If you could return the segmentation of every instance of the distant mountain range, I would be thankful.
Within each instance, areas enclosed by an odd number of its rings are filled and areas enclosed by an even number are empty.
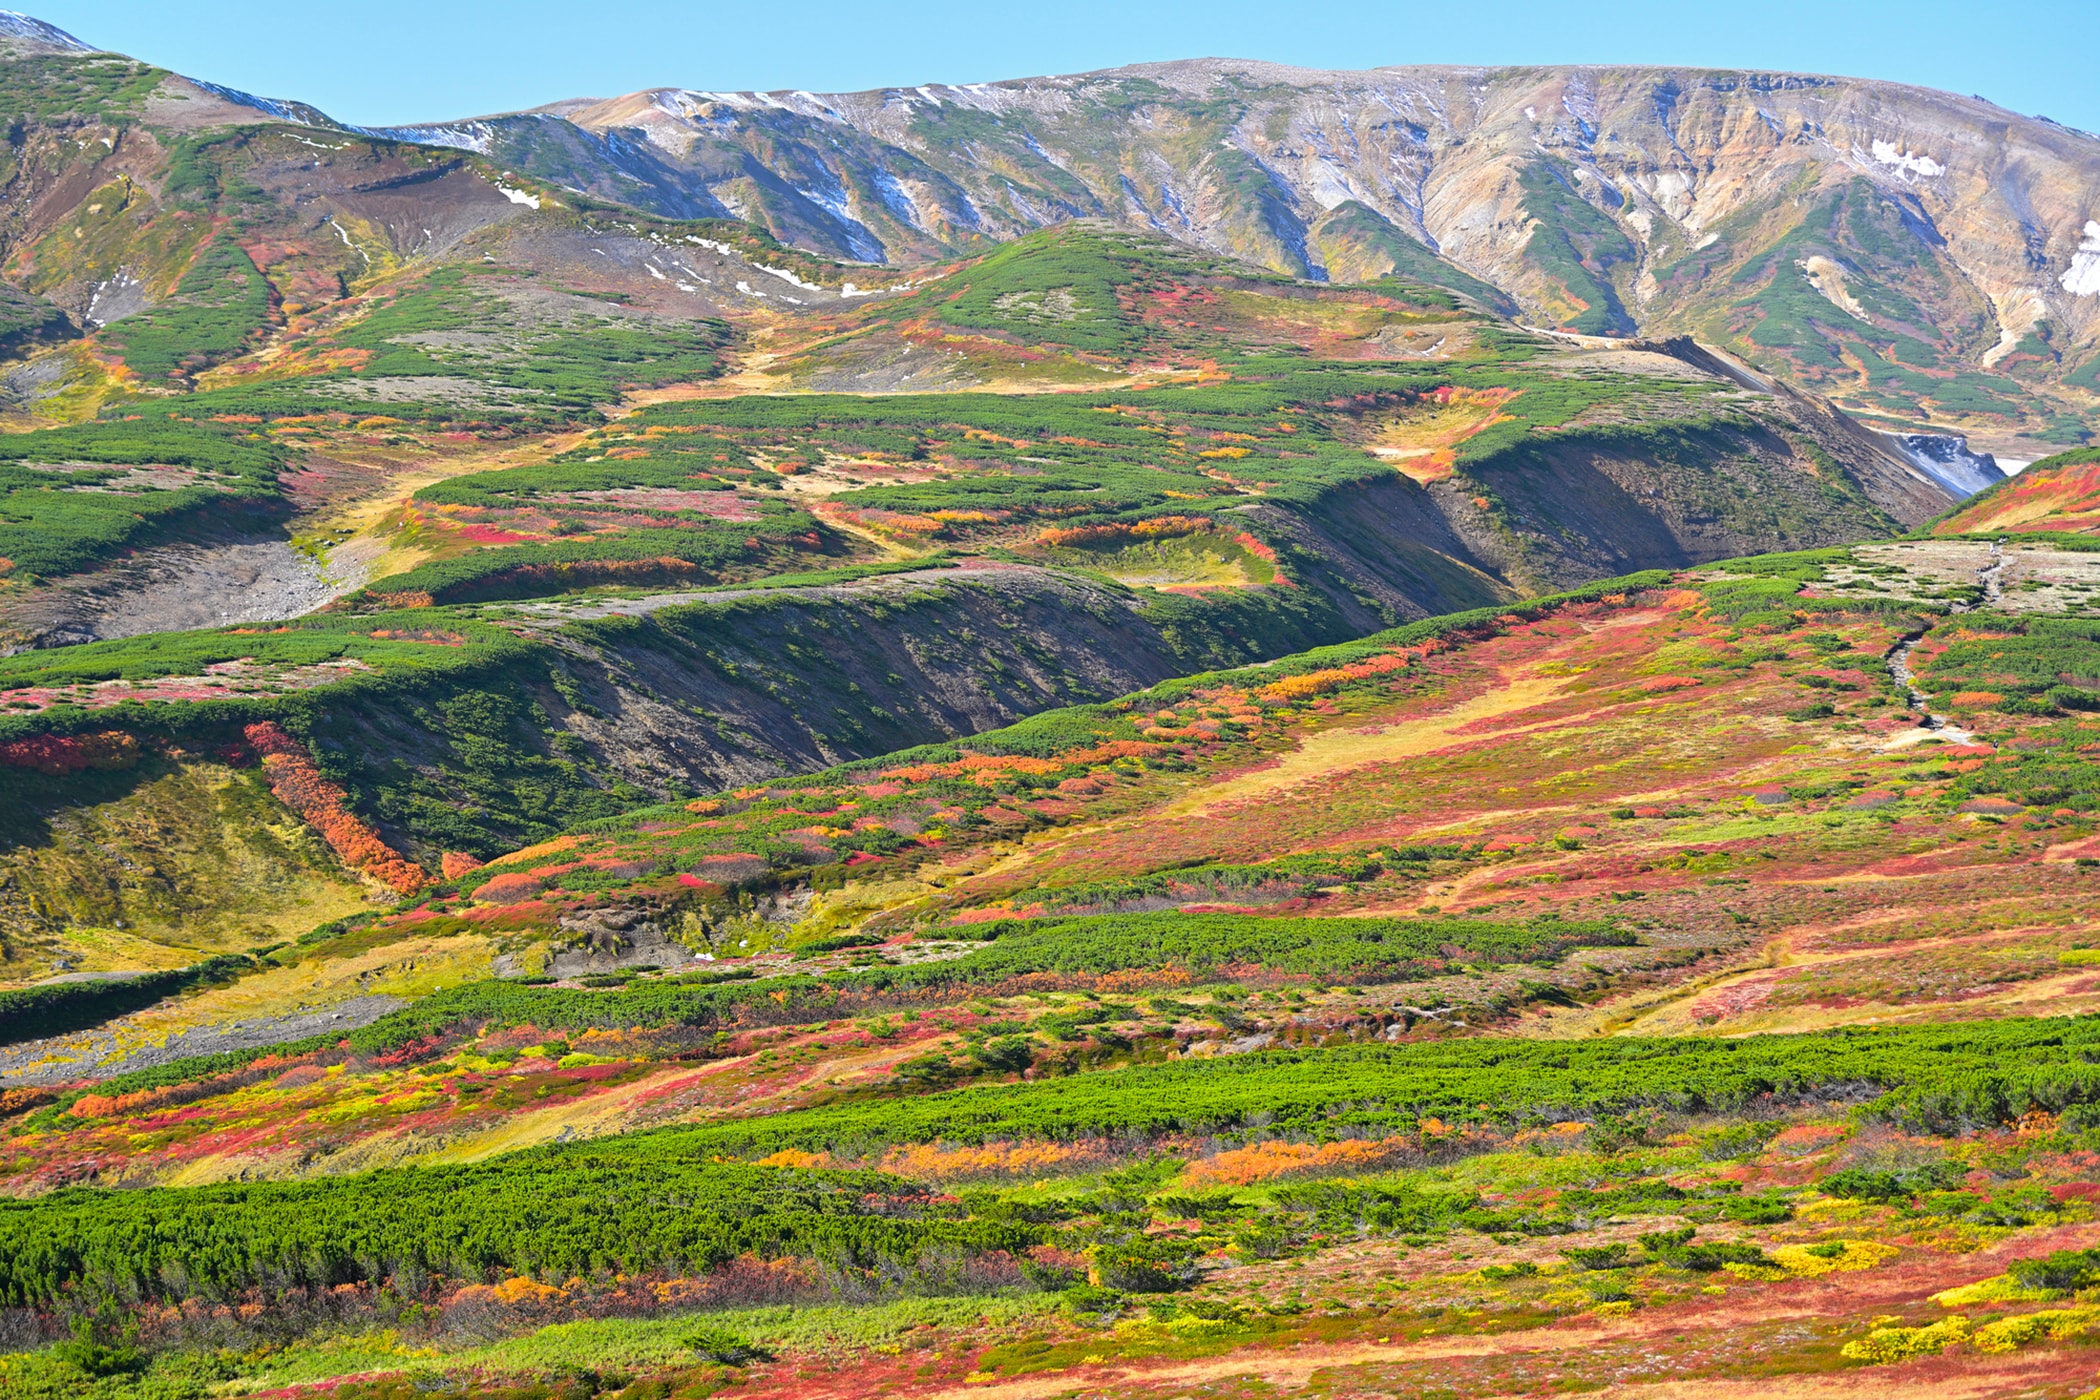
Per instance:
[[[1333,73],[1242,60],[1201,59],[1058,77],[835,94],[658,89],[501,115],[378,130],[342,127],[311,107],[198,82],[197,90],[268,120],[327,126],[474,152],[539,181],[664,216],[741,218],[810,251],[866,262],[915,263],[971,252],[1071,217],[1104,217],[1309,280],[1364,281],[1393,271],[1453,287],[1537,326],[1608,335],[1689,333],[1865,410],[1903,419],[2015,427],[2057,443],[2082,441],[2100,396],[2100,138],[1976,99],[1886,82],[1780,73],[1623,67],[1396,67]],[[20,45],[78,53],[90,47],[39,21],[15,15],[6,28]]]

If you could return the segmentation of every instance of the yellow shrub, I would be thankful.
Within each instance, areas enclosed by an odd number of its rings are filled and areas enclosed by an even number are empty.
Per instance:
[[[1873,1268],[1900,1253],[1896,1247],[1875,1242],[1849,1241],[1833,1241],[1843,1246],[1843,1253],[1828,1257],[1811,1252],[1811,1247],[1796,1245],[1778,1247],[1770,1251],[1772,1258],[1790,1274],[1813,1277],[1832,1272],[1848,1272]]]
[[[1889,1364],[1927,1355],[1935,1355],[1948,1347],[1966,1340],[1969,1334],[1968,1318],[1957,1314],[1925,1327],[1878,1327],[1864,1338],[1845,1344],[1841,1353],[1847,1359],[1866,1361],[1875,1364]]]
[[[563,1290],[545,1285],[526,1277],[520,1276],[507,1279],[495,1286],[493,1292],[496,1299],[505,1304],[547,1304],[565,1300],[568,1296]]]
[[[2000,1275],[1933,1294],[1931,1300],[1947,1308],[1985,1303],[2031,1301],[2043,1301],[2060,1296],[2056,1291],[2022,1286],[2009,1275]]]
[[[1979,1350],[1992,1353],[2007,1353],[2042,1339],[2061,1340],[2080,1335],[2089,1330],[2100,1313],[2100,1308],[2078,1308],[2045,1310],[1998,1320],[1977,1329],[1971,1340]]]

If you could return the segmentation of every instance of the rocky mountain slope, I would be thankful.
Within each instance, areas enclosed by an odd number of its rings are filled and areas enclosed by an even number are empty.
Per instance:
[[[1890,83],[1796,74],[1599,67],[1318,72],[1247,61],[1206,59],[1009,82],[833,94],[656,90],[512,114],[367,132],[341,126],[302,102],[265,99],[131,64],[150,125],[193,130],[232,122],[279,123],[468,152],[553,186],[672,218],[748,219],[787,243],[843,259],[906,265],[978,250],[1078,216],[1109,219],[1299,277],[1348,283],[1399,272],[1542,325],[1610,335],[1688,333],[1869,413],[2070,445],[2086,440],[2100,382],[2100,138],[1973,99]],[[11,41],[38,64],[112,65],[76,39],[24,18]],[[445,242],[444,226],[399,219],[394,234]],[[103,293],[106,308],[127,306],[121,285]]]
[[[910,261],[971,248],[1067,217],[1103,216],[1301,276],[1349,281],[1395,269],[1460,285],[1493,284],[1542,324],[1600,333],[1693,332],[1750,360],[1897,417],[2025,426],[2078,442],[2100,384],[2100,138],[1975,99],[1897,84],[1784,73],[1602,67],[1495,69],[1404,67],[1325,73],[1236,60],[1199,60],[1007,82],[839,94],[654,91],[403,131],[417,140],[475,150],[554,182],[671,214],[750,217],[786,240],[854,259]]]

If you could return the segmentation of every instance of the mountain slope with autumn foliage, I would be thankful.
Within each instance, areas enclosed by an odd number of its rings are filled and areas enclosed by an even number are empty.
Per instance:
[[[1933,525],[1935,534],[2040,533],[2090,535],[2100,526],[2100,450],[2082,449],[2039,460],[2012,480],[1978,495]]]
[[[0,100],[19,134],[0,176],[0,1117],[0,1393],[40,1400],[772,1397],[1517,1393],[2078,1395],[2100,1327],[2100,553],[2089,549],[2089,452],[2054,456],[2009,481],[1954,437],[1881,434],[1835,405],[2075,440],[2090,355],[2074,236],[2090,143],[2039,123],[2000,123],[2001,169],[1973,135],[2005,114],[1888,84],[1618,69],[1310,74],[1216,63],[843,100],[676,93],[391,134],[194,82],[0,15]],[[2047,226],[2012,266],[1993,221],[2014,198]],[[1358,178],[1391,155],[1413,193]]]
[[[2033,1387],[2076,1368],[2089,1214],[2091,881],[2100,861],[2091,608],[2100,557],[2028,541],[1912,540],[1736,561],[1427,621],[1263,666],[1200,675],[961,740],[632,813],[445,877],[382,918],[341,921],[235,977],[91,1033],[11,1051],[8,1212],[15,1325],[56,1329],[86,1281],[122,1271],[137,1367],[165,1381],[218,1345],[212,1376],[274,1387],[377,1372],[442,1390],[469,1367],[530,1385],[551,1364],[591,1368],[601,1395],[652,1385],[748,1393],[1022,1393],[1055,1382],[1161,1395],[1195,1375],[1231,1394],[1293,1379],[1288,1340],[1345,1348],[1366,1387],[1435,1379],[1479,1395],[1546,1374],[1631,1385],[1656,1345],[1719,1379],[1772,1373],[1753,1318],[1777,1306],[1818,1339],[1779,1371],[1883,1386],[1930,1365]],[[310,985],[351,1015],[296,1038],[174,1059],[211,1024]],[[303,1340],[248,1361],[223,1350],[261,1299]],[[600,1188],[623,1203],[573,1240],[528,1224]],[[87,1353],[61,1349],[0,1360],[16,1385],[58,1387]],[[374,1350],[377,1328],[417,1342],[413,1358]],[[84,1181],[134,1190],[40,1194]]]

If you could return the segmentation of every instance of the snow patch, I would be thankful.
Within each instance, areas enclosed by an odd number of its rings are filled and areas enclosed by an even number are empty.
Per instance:
[[[1877,162],[1898,168],[1908,173],[1929,177],[1934,177],[1945,173],[1945,167],[1928,156],[1912,153],[1894,143],[1877,139],[1871,142],[1871,153]]]
[[[1670,218],[1684,222],[1692,212],[1695,201],[1692,176],[1680,170],[1668,170],[1658,173],[1653,182],[1652,194]]]
[[[494,188],[504,195],[511,203],[539,210],[543,204],[540,197],[518,189],[514,189],[500,182],[494,182]]]
[[[329,226],[333,227],[347,247],[359,252],[368,266],[372,263],[369,253],[360,246],[354,242],[347,230],[342,227],[332,216],[328,221]]]
[[[1993,367],[2016,350],[2029,333],[2039,324],[2048,319],[2049,309],[2041,288],[2018,288],[2008,293],[1993,295],[1991,299],[2000,327],[2000,340],[1980,357],[1979,365],[1987,369]]]
[[[1346,171],[1330,157],[1322,155],[1315,167],[1309,193],[1322,210],[1331,210],[1351,201],[1361,201],[1367,203],[1355,188]]]
[[[190,79],[194,85],[229,102],[286,122],[305,125],[332,124],[314,109],[301,102],[261,97],[233,88],[201,80]]]
[[[481,121],[461,124],[412,126],[389,128],[350,128],[362,134],[468,151],[485,156],[491,153],[493,129]]]
[[[749,261],[741,251],[727,244],[714,240],[688,234],[686,241],[722,255],[736,259],[756,270],[784,280],[801,289],[814,292],[827,290],[819,284],[806,281],[787,270]],[[754,295],[764,294],[751,292],[746,283],[738,282],[738,289]]]
[[[885,169],[878,165],[870,173],[878,194],[886,208],[915,230],[924,231],[925,225],[916,200],[908,190]]]
[[[2084,227],[2082,241],[2059,283],[2074,296],[2100,295],[2100,221],[2088,220]]]
[[[796,287],[807,291],[818,292],[825,290],[821,285],[801,279],[790,271],[755,262],[750,264],[755,270],[781,279]]]

